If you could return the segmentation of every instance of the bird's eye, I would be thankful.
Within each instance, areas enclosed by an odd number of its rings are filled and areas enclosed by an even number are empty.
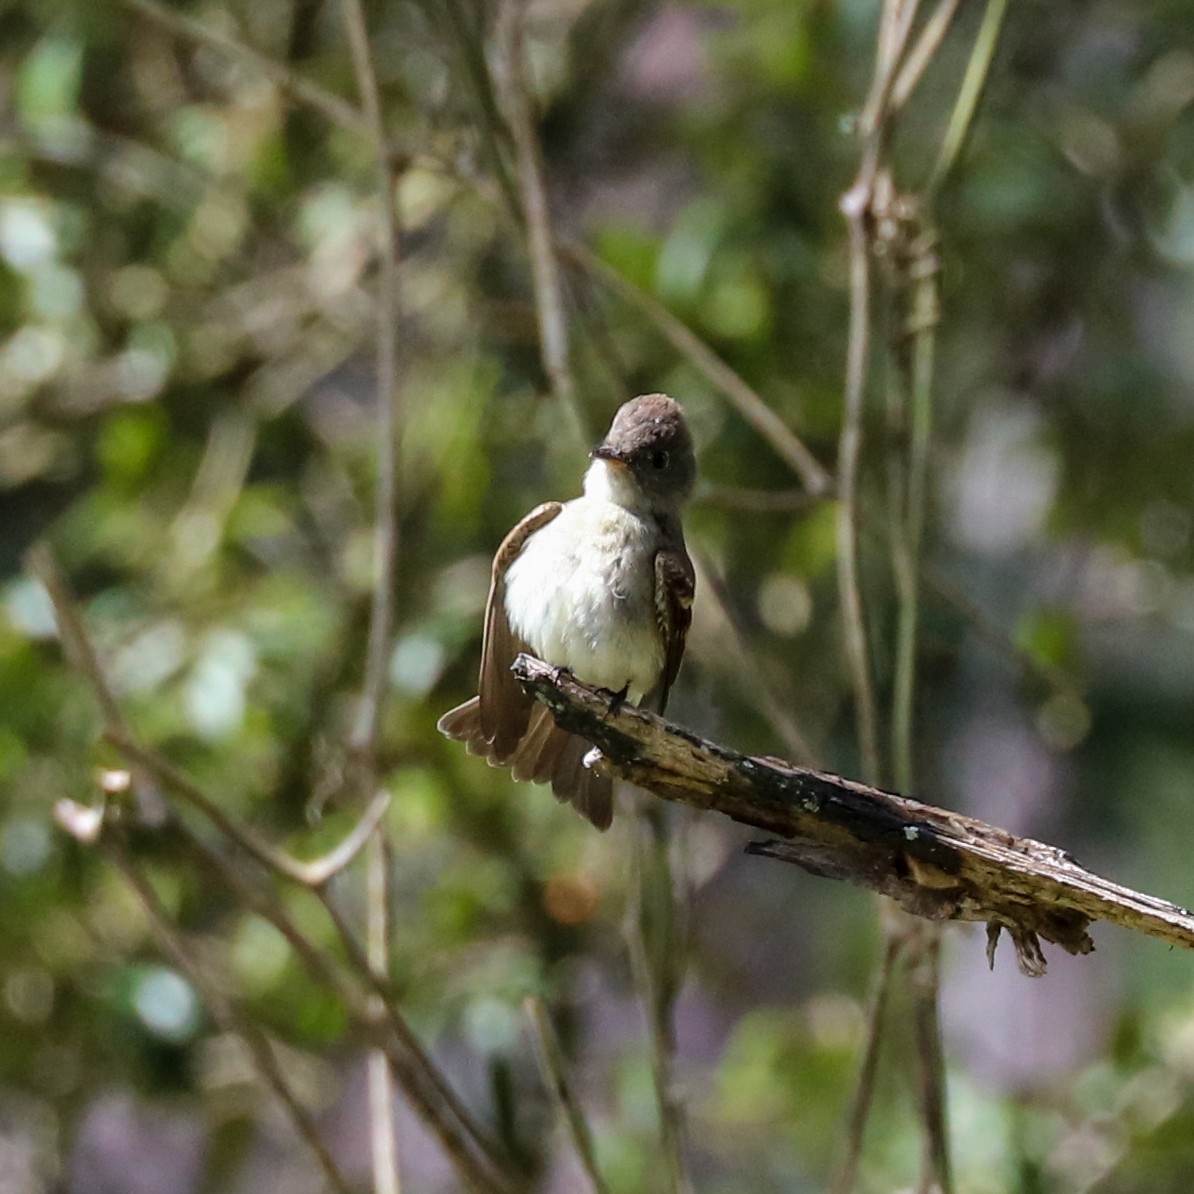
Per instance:
[[[651,463],[653,468],[657,470],[665,469],[669,463],[669,456],[668,452],[661,450],[656,450],[651,457]]]

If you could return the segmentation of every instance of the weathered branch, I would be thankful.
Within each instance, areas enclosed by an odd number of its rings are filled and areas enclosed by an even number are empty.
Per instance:
[[[1062,849],[1013,834],[973,818],[831,774],[800,768],[777,758],[745,756],[675,726],[532,657],[521,654],[512,669],[526,691],[549,706],[558,724],[599,746],[611,771],[660,797],[724,815],[782,839],[752,843],[748,851],[797,864],[815,875],[849,881],[893,898],[908,912],[927,919],[985,922],[988,926],[988,955],[992,963],[999,932],[1008,930],[1022,971],[1035,977],[1045,970],[1040,938],[1076,955],[1093,951],[1088,925],[1100,920],[1194,949],[1194,915],[1173,903],[1123,887],[1088,871]]]

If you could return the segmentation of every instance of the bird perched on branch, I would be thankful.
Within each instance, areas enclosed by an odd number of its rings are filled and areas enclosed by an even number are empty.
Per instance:
[[[681,664],[694,594],[694,571],[684,543],[679,509],[695,487],[696,466],[692,442],[680,405],[664,394],[635,397],[619,409],[604,440],[592,451],[581,498],[540,505],[512,528],[494,558],[484,626],[478,695],[441,716],[437,728],[495,766],[509,766],[515,779],[551,784],[557,799],[568,801],[600,830],[612,820],[612,781],[585,764],[591,744],[558,728],[548,708],[526,696],[509,671],[516,654],[525,651],[582,679],[661,714]]]

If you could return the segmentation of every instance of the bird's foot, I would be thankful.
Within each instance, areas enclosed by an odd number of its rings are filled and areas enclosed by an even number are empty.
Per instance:
[[[628,698],[629,682],[627,682],[620,690],[610,693],[610,698],[609,714],[613,715],[617,713]]]

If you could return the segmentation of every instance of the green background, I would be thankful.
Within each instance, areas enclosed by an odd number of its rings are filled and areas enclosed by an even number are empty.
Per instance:
[[[117,764],[84,681],[63,660],[44,595],[21,564],[26,547],[47,537],[75,586],[133,728],[262,834],[305,856],[338,841],[356,810],[334,805],[311,827],[311,797],[335,789],[362,665],[371,575],[376,199],[369,141],[287,97],[249,60],[173,34],[116,0],[9,0],[0,5],[0,1177],[4,1192],[317,1190],[318,1173],[244,1060],[161,956],[119,875],[52,825],[55,800],[96,801],[97,769]],[[1013,0],[971,142],[937,204],[943,291],[926,558],[984,617],[925,592],[917,739],[918,795],[1064,846],[1105,875],[1185,904],[1194,901],[1194,10],[1186,0]],[[507,528],[538,501],[577,493],[585,455],[541,372],[525,236],[503,199],[493,155],[510,156],[474,85],[488,8],[477,2],[368,5],[387,128],[410,161],[397,190],[403,233],[398,375],[402,428],[397,626],[382,758],[395,856],[394,970],[410,1018],[468,1100],[490,1118],[500,1105],[548,1191],[577,1189],[567,1143],[551,1131],[519,1005],[532,992],[555,1006],[612,1188],[662,1189],[648,1050],[621,937],[630,835],[624,818],[600,837],[541,788],[516,786],[435,734],[435,717],[472,691],[490,556]],[[877,4],[856,0],[656,3],[537,3],[527,28],[533,90],[557,224],[665,304],[732,364],[829,469],[836,459],[848,307],[846,236],[837,201],[856,169],[855,119],[870,78]],[[959,1191],[1182,1192],[1194,1186],[1194,961],[1157,943],[1099,927],[1092,958],[1051,957],[1044,980],[1022,978],[1007,951],[987,973],[980,929],[947,932],[943,1005]],[[695,1188],[715,1194],[822,1190],[837,1157],[880,937],[870,897],[741,853],[749,834],[712,816],[675,816],[692,890],[691,955],[675,1018]],[[664,388],[686,404],[704,479],[685,523],[703,572],[687,660],[670,715],[740,750],[793,756],[777,708],[829,769],[859,773],[837,615],[833,503],[805,500],[791,471],[641,315],[569,272],[576,379],[591,440],[628,395]],[[276,933],[148,834],[137,851],[178,924],[284,1048],[285,1065],[353,1180],[368,1181],[362,1043]],[[320,0],[240,0],[176,8],[357,102],[337,6]],[[897,997],[860,1188],[909,1188],[918,1164],[910,1033]],[[915,190],[932,162],[982,11],[966,3],[899,131],[899,183]],[[894,608],[883,534],[864,538],[864,581],[883,702],[889,699]],[[405,1106],[398,1136],[410,1191],[455,1190],[455,1177]],[[863,492],[881,514],[890,442],[879,405],[867,420]],[[302,893],[283,893],[306,932],[331,945],[332,929]],[[359,921],[362,880],[354,871],[335,894]],[[711,594],[710,571],[723,577],[738,633]]]

